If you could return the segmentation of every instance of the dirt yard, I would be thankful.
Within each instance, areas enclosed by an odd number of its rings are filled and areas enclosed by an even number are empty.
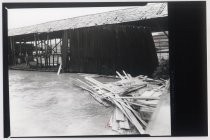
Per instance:
[[[95,101],[90,95],[79,88],[74,87],[72,83],[73,77],[78,78],[79,74],[64,73],[58,76],[52,72],[43,72],[27,71],[9,70],[9,82],[10,104],[11,136],[63,136],[86,135],[114,135],[119,133],[112,131],[107,125],[113,110],[112,107],[107,108]]]

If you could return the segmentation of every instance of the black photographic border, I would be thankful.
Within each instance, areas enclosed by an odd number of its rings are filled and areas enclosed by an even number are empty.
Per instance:
[[[206,34],[207,36],[206,27],[206,1],[177,2],[168,2],[168,16],[169,38],[169,51],[170,71],[171,87],[170,91],[171,95],[171,136],[208,136],[208,127],[207,104],[207,41]],[[94,7],[117,6],[136,6],[145,4],[145,2],[73,2],[69,3],[2,3],[3,39],[3,98],[4,138],[10,137],[9,91],[8,78],[8,53],[7,49],[8,45],[7,14],[7,8],[56,8],[79,7]],[[103,135],[87,136],[50,136],[22,137],[25,138],[51,138],[82,137],[136,137],[147,136],[145,135],[119,135],[115,136],[111,135]],[[20,136],[15,138],[21,138]]]

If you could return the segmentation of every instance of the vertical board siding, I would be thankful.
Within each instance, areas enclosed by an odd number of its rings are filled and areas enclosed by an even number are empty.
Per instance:
[[[70,54],[71,60],[67,59],[68,68],[67,71],[70,72],[84,72],[88,73],[109,74],[114,74],[117,69],[119,71],[124,70],[134,75],[141,74],[145,74],[149,75],[152,74],[158,64],[158,61],[155,48],[153,39],[151,33],[148,29],[141,27],[136,26],[120,25],[105,25],[107,26],[102,26],[74,29],[68,30],[70,36],[69,38],[71,43],[70,46]]]

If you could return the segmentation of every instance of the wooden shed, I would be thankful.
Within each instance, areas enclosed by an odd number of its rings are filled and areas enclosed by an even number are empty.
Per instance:
[[[139,6],[131,8],[84,16],[77,17],[30,26],[9,30],[9,57],[11,68],[29,69],[49,71],[56,71],[59,65],[62,64],[62,68],[64,72],[80,72],[89,73],[110,74],[114,74],[116,70],[124,70],[134,75],[141,74],[145,74],[149,75],[153,73],[158,64],[158,61],[154,43],[151,32],[163,31],[167,31],[167,3],[151,3],[144,6]],[[30,60],[28,65],[22,66],[27,60]],[[24,62],[24,58],[28,58]],[[26,46],[32,46],[26,48]],[[22,57],[22,61],[18,61],[21,59]]]

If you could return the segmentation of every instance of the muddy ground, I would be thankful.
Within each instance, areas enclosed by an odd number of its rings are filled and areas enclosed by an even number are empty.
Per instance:
[[[15,70],[9,70],[9,82],[10,106],[11,136],[63,136],[86,135],[113,135],[119,134],[107,126],[107,124],[113,111],[113,107],[107,108],[97,102],[86,92],[77,87],[73,86],[72,82],[73,78],[78,78],[80,74],[76,74],[64,73],[58,76],[52,72],[21,71]]]

